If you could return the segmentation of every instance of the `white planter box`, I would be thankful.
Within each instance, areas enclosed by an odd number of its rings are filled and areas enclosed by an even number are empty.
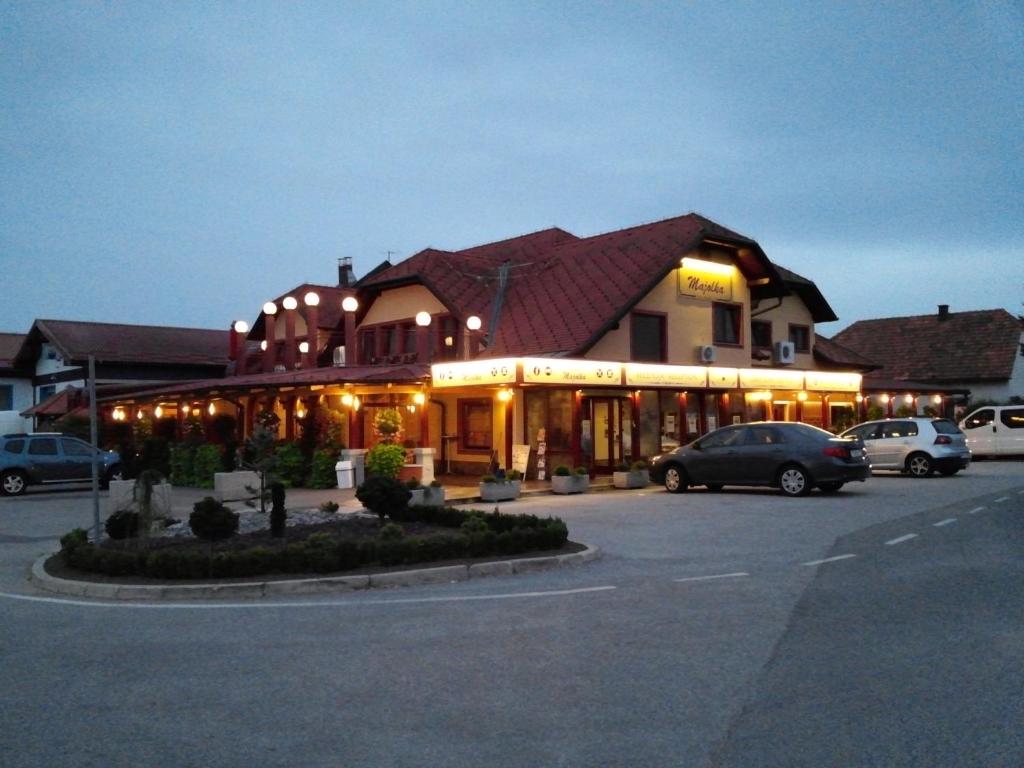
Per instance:
[[[484,502],[495,502],[513,500],[519,497],[521,489],[521,480],[513,480],[511,481],[489,483],[480,483],[479,485],[481,500]]]
[[[565,494],[586,493],[589,488],[589,476],[572,474],[568,476],[560,476],[556,475],[551,477],[551,487],[553,492],[557,494]]]
[[[408,503],[411,506],[443,506],[445,501],[445,491],[443,487],[436,487],[426,486],[410,491],[411,497]]]
[[[122,510],[131,510],[138,511],[138,503],[134,498],[135,480],[128,480],[124,481],[110,481],[109,508],[111,512]],[[171,517],[172,488],[169,483],[154,484],[151,502],[152,513],[154,518]]]
[[[236,471],[225,473],[214,473],[214,498],[221,502],[233,500],[246,500],[258,497],[260,490],[260,483],[258,474],[254,471]]]
[[[636,471],[627,471],[623,472],[617,471],[613,473],[613,484],[615,488],[628,489],[642,488],[649,484],[649,476],[647,470],[640,470]]]

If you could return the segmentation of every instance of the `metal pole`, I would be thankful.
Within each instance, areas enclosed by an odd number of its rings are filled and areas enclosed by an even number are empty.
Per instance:
[[[91,469],[94,533],[94,541],[100,542],[99,488],[99,459],[97,415],[95,381],[95,360],[93,355],[88,356],[88,386],[90,429],[91,442],[93,449]]]

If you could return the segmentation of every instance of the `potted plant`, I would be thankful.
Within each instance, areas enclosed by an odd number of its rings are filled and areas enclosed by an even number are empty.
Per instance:
[[[637,461],[629,465],[623,463],[618,466],[613,474],[613,484],[615,488],[627,489],[644,488],[649,482],[648,470],[646,463],[642,461]]]
[[[435,506],[439,507],[444,506],[445,498],[445,491],[440,481],[436,479],[423,488],[423,499],[422,504],[425,506]]]
[[[559,465],[554,471],[551,481],[552,491],[557,494],[564,494],[585,493],[589,488],[589,473],[585,467],[580,467],[573,471],[565,465]]]
[[[501,473],[497,475],[489,474],[483,476],[479,485],[481,500],[485,502],[493,502],[513,500],[519,497],[521,490],[521,474],[517,470],[512,470],[506,474]]]

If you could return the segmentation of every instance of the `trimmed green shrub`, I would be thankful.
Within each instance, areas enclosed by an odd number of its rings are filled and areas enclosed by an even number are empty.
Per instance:
[[[195,503],[189,519],[189,524],[192,531],[197,537],[210,541],[216,541],[228,538],[238,530],[239,516],[213,497],[206,497],[202,500]]]
[[[223,459],[221,453],[221,449],[215,444],[205,444],[197,447],[194,454],[192,474],[194,485],[201,488],[214,488],[214,474],[222,470]]]
[[[88,544],[88,534],[86,530],[81,528],[75,528],[68,533],[61,537],[60,542],[62,551],[71,550]]]
[[[582,467],[578,467],[574,470],[574,474],[578,476],[589,476],[589,471],[586,467],[580,466]]]
[[[277,447],[275,454],[276,464],[275,469],[276,473],[287,487],[302,487],[305,477],[305,470],[303,457],[299,446],[293,443],[284,443]]]
[[[406,508],[411,497],[410,491],[400,482],[393,478],[374,474],[367,478],[365,482],[359,486],[356,492],[357,499],[368,509],[378,515],[382,524],[386,515],[392,515]]]
[[[170,446],[170,480],[173,485],[190,487],[194,485],[193,467],[195,450],[193,446],[183,443],[177,443]]]
[[[401,539],[405,536],[404,530],[397,523],[388,523],[380,528],[378,535],[378,539],[385,541],[389,541]]]
[[[118,510],[111,514],[107,519],[104,526],[107,534],[111,539],[120,540],[128,538],[134,538],[138,536],[140,519],[138,512],[128,510]]]
[[[309,487],[320,489],[337,487],[337,476],[335,468],[336,460],[336,451],[325,449],[321,449],[314,452],[313,457]]]
[[[556,476],[570,476],[571,472],[569,467],[565,465],[558,465],[555,469],[553,474]]]
[[[647,471],[648,467],[647,463],[643,461],[635,461],[629,466],[629,470],[637,472],[640,471]]]
[[[514,481],[522,479],[522,474],[520,471],[513,469],[508,472],[506,478],[510,481]]]
[[[481,477],[481,482],[485,484],[491,484],[499,482],[494,474],[486,474]]]
[[[390,478],[397,478],[401,468],[405,463],[406,451],[402,446],[384,443],[378,443],[366,453],[366,467],[372,475]]]

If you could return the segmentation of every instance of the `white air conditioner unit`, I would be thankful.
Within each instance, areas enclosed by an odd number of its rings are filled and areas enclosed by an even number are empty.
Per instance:
[[[712,363],[716,361],[716,348],[713,346],[707,345],[697,346],[697,356],[699,361],[703,363]]]
[[[333,365],[337,367],[346,366],[346,347],[343,345],[334,348],[333,353]]]
[[[795,360],[795,346],[793,342],[787,341],[779,341],[774,344],[773,356],[775,364],[784,365],[794,364]]]

